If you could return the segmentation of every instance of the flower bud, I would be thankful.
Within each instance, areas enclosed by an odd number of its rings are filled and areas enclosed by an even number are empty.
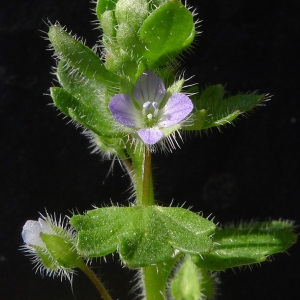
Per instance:
[[[43,216],[37,220],[39,221],[28,220],[23,227],[22,233],[22,237],[25,244],[22,248],[30,255],[35,266],[34,268],[44,274],[52,276],[59,276],[62,278],[68,278],[71,282],[74,271],[73,269],[77,267],[81,267],[84,263],[79,254],[78,254],[74,245],[75,234],[72,228],[67,228],[65,222],[60,219],[57,223],[56,219],[47,214],[46,218]]]

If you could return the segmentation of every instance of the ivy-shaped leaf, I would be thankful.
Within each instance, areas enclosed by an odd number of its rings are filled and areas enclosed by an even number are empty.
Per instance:
[[[76,215],[71,218],[71,223],[78,232],[78,238],[77,247],[79,252],[85,257],[101,257],[118,250],[121,258],[124,263],[129,266],[134,267],[146,266],[160,263],[166,261],[176,254],[178,250],[185,253],[200,254],[210,252],[212,245],[211,236],[215,229],[215,225],[206,219],[188,210],[182,208],[178,208],[154,206],[146,207],[107,207],[88,211],[86,215]]]
[[[194,130],[207,129],[213,127],[220,127],[218,126],[229,124],[240,115],[252,109],[266,99],[266,95],[248,94],[242,94],[229,97],[224,100],[224,88],[220,83],[207,88],[201,93],[192,96],[193,101],[196,111],[193,113],[192,118],[195,122],[190,126],[186,126],[184,130]]]
[[[214,244],[213,250],[208,254],[193,257],[196,264],[201,268],[209,270],[225,270],[225,269],[239,266],[262,262],[266,260],[269,255],[285,251],[295,243],[297,239],[297,235],[293,231],[294,228],[292,222],[274,221],[269,222],[262,222],[246,224],[242,224],[237,227],[233,227],[217,230],[213,238]]]
[[[149,69],[154,69],[171,61],[187,47],[191,44],[195,36],[195,28],[192,13],[179,1],[169,1],[155,9],[148,18],[144,22],[139,32],[141,40],[143,41],[147,50],[143,56],[147,64]]]

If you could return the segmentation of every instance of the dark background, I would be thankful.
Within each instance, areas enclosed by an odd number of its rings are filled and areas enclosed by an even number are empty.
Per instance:
[[[299,62],[300,40],[299,1],[282,1],[277,4],[270,0],[202,0],[188,2],[196,7],[203,32],[197,39],[192,53],[185,53],[186,77],[196,74],[192,81],[198,83],[201,88],[211,84],[222,83],[231,94],[257,90],[274,95],[271,101],[246,118],[241,118],[235,125],[223,128],[222,133],[215,131],[187,138],[182,148],[171,155],[157,154],[154,159],[156,191],[157,199],[166,204],[173,199],[176,204],[186,202],[186,207],[192,205],[195,211],[204,211],[205,217],[212,213],[220,224],[245,220],[292,219],[299,225],[299,206],[300,188],[298,171],[299,165]],[[43,39],[47,26],[44,22],[48,19],[52,22],[58,20],[75,34],[85,37],[89,46],[96,43],[98,33],[90,22],[96,18],[91,14],[92,5],[86,0],[75,1],[55,0],[10,1],[5,0],[0,3],[0,134],[1,138],[0,157],[0,299],[97,299],[97,293],[82,273],[75,277],[72,288],[66,280],[61,284],[59,279],[42,278],[32,272],[30,261],[17,249],[22,243],[20,234],[25,220],[38,218],[38,212],[69,214],[70,210],[76,208],[81,212],[91,208],[92,203],[99,206],[110,201],[127,204],[128,195],[127,190],[128,179],[116,162],[113,174],[107,176],[111,161],[102,162],[99,156],[90,155],[89,143],[82,134],[59,115],[55,108],[50,105],[49,88],[55,82],[50,72],[54,62],[47,48],[48,42]],[[285,254],[275,255],[274,260],[253,267],[251,272],[248,268],[230,270],[221,274],[220,299],[297,299],[299,295],[299,246],[294,246]],[[133,299],[133,294],[126,298],[127,292],[132,286],[134,273],[122,268],[116,263],[104,264],[95,270],[114,292],[114,299]]]

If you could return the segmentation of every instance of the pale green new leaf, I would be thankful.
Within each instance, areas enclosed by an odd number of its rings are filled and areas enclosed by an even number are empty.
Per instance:
[[[173,300],[200,300],[211,299],[214,293],[214,288],[210,272],[209,272],[198,267],[196,265],[192,260],[190,255],[185,255],[184,259],[180,262],[176,268],[174,277],[170,281],[170,290]]]

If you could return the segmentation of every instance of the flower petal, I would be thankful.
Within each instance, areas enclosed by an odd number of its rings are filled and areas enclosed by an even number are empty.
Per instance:
[[[137,111],[137,110],[134,106],[132,100],[129,95],[125,94],[118,94],[111,98],[111,99],[109,103],[109,108],[115,120],[121,124],[126,126],[135,128],[137,125],[139,118]]]
[[[164,135],[163,134],[159,129],[160,128],[147,128],[136,131],[145,144],[152,145],[153,145],[163,138]]]
[[[28,220],[23,227],[22,234],[23,241],[28,245],[38,246],[43,247],[45,247],[45,245],[43,241],[41,239],[40,234],[42,231],[40,223],[38,221]]]
[[[41,229],[41,232],[47,234],[55,234],[54,230],[52,229],[50,225],[45,219],[39,218],[38,221],[40,225]]]
[[[153,102],[158,102],[158,106],[164,97],[166,92],[164,84],[161,78],[154,73],[148,70],[144,72],[143,73],[137,80],[134,87],[134,97],[135,99],[139,104],[142,109],[143,104],[148,101]]]
[[[159,126],[164,127],[168,127],[181,122],[182,121],[190,114],[193,109],[193,104],[191,100],[185,95],[181,93],[175,93],[169,98],[165,106],[163,107],[161,115],[161,119],[159,122]]]

